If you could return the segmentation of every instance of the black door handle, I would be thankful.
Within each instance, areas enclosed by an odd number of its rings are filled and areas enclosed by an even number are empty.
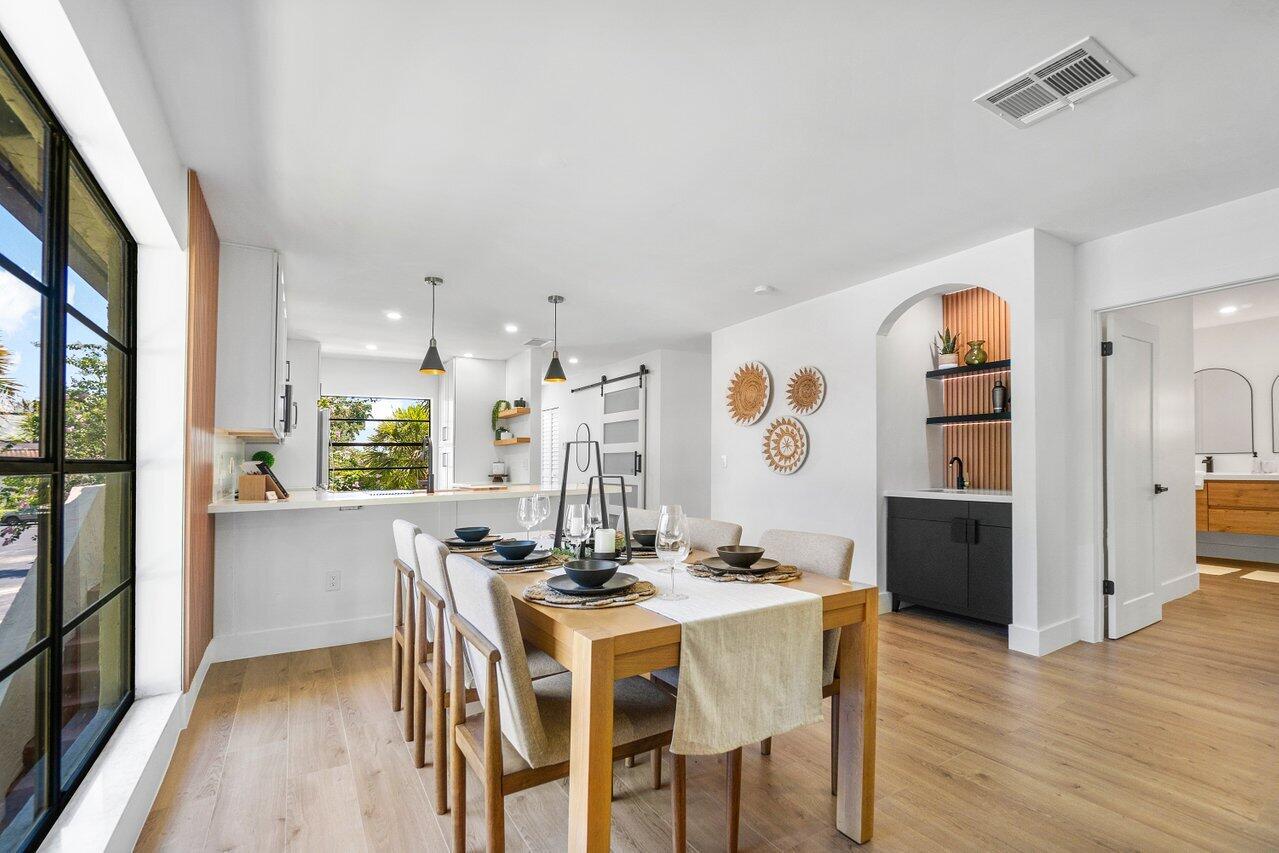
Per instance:
[[[1164,493],[1169,491],[1169,487],[1156,483],[1154,486],[1154,492],[1156,495]]]

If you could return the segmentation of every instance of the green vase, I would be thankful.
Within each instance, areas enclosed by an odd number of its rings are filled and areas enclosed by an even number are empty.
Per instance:
[[[988,356],[984,348],[985,340],[968,341],[969,349],[964,358],[965,364],[972,366],[976,366],[984,364],[988,360]]]

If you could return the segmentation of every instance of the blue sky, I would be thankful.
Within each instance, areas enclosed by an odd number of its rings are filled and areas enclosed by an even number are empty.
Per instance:
[[[15,363],[13,376],[22,386],[21,397],[32,399],[38,396],[40,355],[37,343],[41,338],[41,294],[8,272],[0,269],[0,342],[12,352]],[[21,268],[37,279],[41,278],[42,242],[0,206],[0,251]],[[68,270],[68,301],[104,328],[107,323],[107,301],[73,270]],[[70,320],[67,329],[69,340],[101,344],[101,338],[76,321]]]

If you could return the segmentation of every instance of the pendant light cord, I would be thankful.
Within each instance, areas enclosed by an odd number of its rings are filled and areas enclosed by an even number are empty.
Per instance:
[[[432,282],[432,306],[431,329],[431,340],[435,341],[435,336],[434,332],[435,328],[434,324],[435,320],[436,303],[435,299],[436,289],[436,285]]]

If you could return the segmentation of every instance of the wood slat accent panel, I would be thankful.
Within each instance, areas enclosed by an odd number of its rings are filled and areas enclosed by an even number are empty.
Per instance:
[[[943,427],[945,460],[958,456],[964,460],[968,484],[974,488],[1011,490],[1011,426],[1009,422],[952,425]],[[960,356],[967,352],[967,341],[983,340],[990,361],[1011,359],[1008,303],[984,288],[971,288],[961,292],[942,295],[943,326],[961,334]],[[982,375],[943,379],[943,409],[946,416],[990,412],[991,391],[997,378],[1012,391],[1009,371]]]
[[[188,171],[189,239],[188,324],[186,409],[184,606],[185,636],[183,685],[187,690],[213,635],[214,519],[206,510],[213,493],[214,419],[216,368],[218,284],[220,241],[195,172]]]

